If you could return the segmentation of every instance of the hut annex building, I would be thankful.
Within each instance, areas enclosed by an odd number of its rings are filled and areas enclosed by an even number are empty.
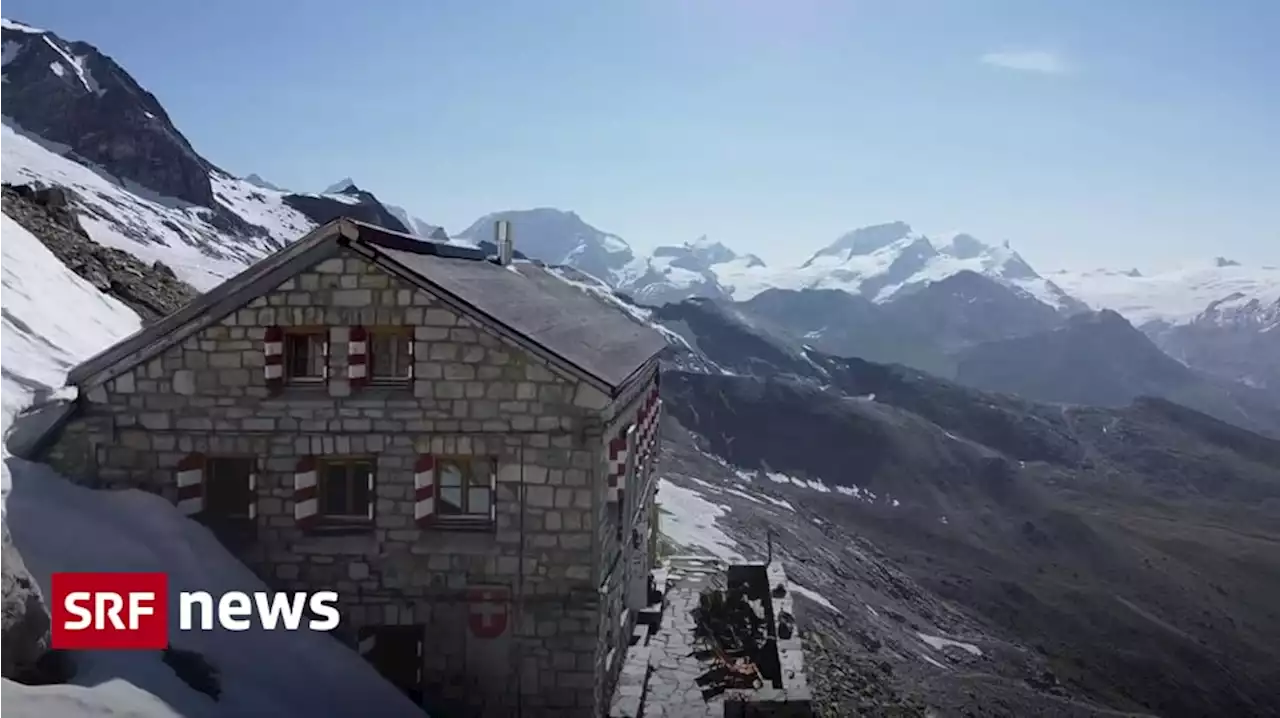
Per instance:
[[[660,334],[537,262],[513,261],[509,232],[494,257],[475,249],[428,241],[343,218],[329,222],[172,314],[75,367],[67,377],[79,397],[42,443],[40,457],[77,481],[101,488],[140,488],[163,495],[212,531],[275,590],[338,591],[344,639],[423,706],[447,716],[601,716],[608,705],[637,616],[648,603],[659,417],[658,354],[666,344]]]

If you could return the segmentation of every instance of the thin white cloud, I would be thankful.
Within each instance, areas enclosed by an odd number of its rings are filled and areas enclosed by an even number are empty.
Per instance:
[[[980,59],[982,63],[1001,68],[1025,72],[1058,75],[1067,74],[1074,71],[1073,66],[1063,57],[1056,52],[1041,50],[1028,50],[1024,51],[1006,51],[985,53]]]

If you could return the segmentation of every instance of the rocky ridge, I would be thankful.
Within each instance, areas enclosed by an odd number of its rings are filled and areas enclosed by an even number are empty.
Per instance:
[[[6,20],[2,29],[5,48],[5,113],[15,123],[51,142],[62,144],[85,161],[106,168],[117,176],[165,196],[210,208],[216,207],[209,174],[216,167],[200,156],[175,126],[158,100],[112,59],[87,42],[64,40],[54,33]]]
[[[147,324],[160,319],[198,296],[198,292],[188,284],[176,278],[172,270],[159,261],[148,264],[139,260],[128,252],[103,246],[90,239],[72,208],[71,191],[64,188],[34,188],[29,185],[3,185],[3,210],[42,242],[69,269],[88,281],[105,294],[115,297],[135,311]]]

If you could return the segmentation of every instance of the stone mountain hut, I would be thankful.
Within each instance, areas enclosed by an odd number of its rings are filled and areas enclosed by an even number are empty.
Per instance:
[[[659,415],[658,356],[666,342],[651,328],[538,263],[512,260],[509,246],[494,259],[477,250],[415,238],[344,218],[327,223],[180,309],[70,370],[68,382],[79,395],[37,444],[37,455],[76,481],[100,488],[140,488],[162,495],[209,528],[275,590],[338,590],[344,622],[338,634],[413,698],[442,715],[600,716],[606,709],[637,614],[647,601]]]

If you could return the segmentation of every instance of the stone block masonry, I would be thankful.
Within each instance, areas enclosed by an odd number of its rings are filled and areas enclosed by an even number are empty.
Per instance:
[[[640,389],[612,403],[600,390],[500,337],[479,320],[457,313],[433,296],[350,254],[324,260],[125,374],[87,392],[83,409],[63,432],[48,459],[66,475],[102,488],[138,487],[178,499],[177,468],[192,457],[252,459],[252,538],[238,552],[268,583],[281,590],[337,590],[346,620],[344,639],[370,647],[370,661],[394,642],[373,630],[395,625],[419,632],[421,687],[430,701],[476,715],[505,715],[518,702],[526,716],[600,715],[605,674],[619,668],[600,638],[607,633],[603,602],[618,600],[622,589],[601,590],[606,555],[619,554],[618,530],[603,530],[604,426],[627,412]],[[417,523],[415,469],[424,454],[491,467],[492,513],[471,525]],[[300,523],[298,470],[306,459],[366,460],[373,469],[367,519],[341,526]],[[411,379],[352,385],[347,373],[350,330],[350,326],[408,331],[412,338]],[[273,390],[265,377],[265,340],[271,327],[317,332],[325,338],[326,377]]]

